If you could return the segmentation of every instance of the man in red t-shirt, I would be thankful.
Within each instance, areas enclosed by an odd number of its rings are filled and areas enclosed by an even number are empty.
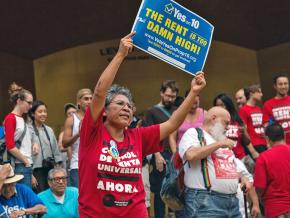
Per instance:
[[[251,154],[254,159],[258,157],[260,153],[266,150],[267,150],[266,141],[264,137],[264,129],[262,123],[262,116],[263,118],[262,109],[258,106],[257,105],[259,101],[261,101],[263,94],[262,94],[260,86],[256,84],[248,86],[245,90],[245,95],[247,99],[247,103],[240,109],[239,114],[241,118],[245,124],[247,128],[247,131],[250,137],[251,143],[252,145],[248,146],[249,150]]]
[[[264,126],[268,126],[266,125],[273,123],[271,122],[279,123],[283,128],[286,134],[286,143],[290,145],[290,96],[288,96],[289,86],[289,82],[288,77],[286,74],[280,73],[274,77],[274,88],[276,91],[276,95],[275,97],[270,99],[264,103],[263,114],[263,122]]]
[[[270,124],[266,129],[266,138],[271,148],[265,152],[260,155],[256,162],[255,172],[254,177],[254,185],[258,193],[262,198],[264,202],[265,216],[268,218],[277,217],[283,215],[285,215],[281,217],[290,217],[290,159],[290,145],[285,144],[284,135],[283,129],[281,125],[277,124]]]

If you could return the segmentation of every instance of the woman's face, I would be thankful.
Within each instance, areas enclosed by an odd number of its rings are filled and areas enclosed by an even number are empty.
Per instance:
[[[69,117],[73,115],[74,112],[75,114],[77,110],[74,108],[72,107],[68,109],[66,113],[66,117]]]
[[[225,105],[221,99],[217,99],[216,104],[215,106],[219,106],[225,108],[226,109]]]
[[[25,94],[25,99],[23,100],[19,99],[17,100],[17,104],[19,107],[22,113],[27,113],[32,106],[33,100],[33,96],[30,94]]]
[[[134,110],[134,106],[125,95],[116,95],[109,104],[106,108],[106,110],[105,114],[107,118],[106,117],[106,122],[110,123],[109,124],[118,128],[123,128],[123,129],[129,126],[132,120]]]
[[[45,122],[47,118],[47,109],[45,105],[42,105],[38,106],[34,114],[35,121],[42,124],[45,123]]]

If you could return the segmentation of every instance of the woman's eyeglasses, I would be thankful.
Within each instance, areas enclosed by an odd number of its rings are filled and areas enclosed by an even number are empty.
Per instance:
[[[33,103],[32,101],[22,100],[24,101],[30,105],[34,104]]]
[[[123,107],[127,106],[130,110],[134,111],[135,110],[135,106],[133,104],[125,102],[120,100],[121,101],[114,101],[110,102],[110,104],[113,103],[123,108]]]

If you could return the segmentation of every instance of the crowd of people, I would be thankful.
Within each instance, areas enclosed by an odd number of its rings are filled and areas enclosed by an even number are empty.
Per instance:
[[[5,118],[4,123],[6,152],[3,152],[5,162],[0,167],[0,217],[28,217],[33,214],[48,217],[96,217],[100,218],[133,217],[148,218],[150,203],[154,202],[153,217],[163,218],[167,212],[167,208],[160,195],[167,165],[171,162],[179,160],[184,163],[184,209],[177,211],[168,208],[168,212],[168,216],[179,218],[208,217],[242,217],[250,211],[251,217],[290,217],[290,111],[289,82],[287,74],[277,74],[274,79],[274,87],[277,95],[264,103],[263,108],[258,107],[262,100],[262,91],[258,84],[249,85],[237,91],[235,96],[237,108],[229,95],[222,93],[213,98],[213,106],[207,110],[201,107],[199,94],[206,85],[204,72],[199,72],[192,80],[190,87],[182,99],[179,95],[178,84],[173,80],[167,80],[162,83],[160,89],[160,101],[145,112],[144,117],[138,117],[134,114],[136,110],[132,95],[127,87],[112,84],[120,66],[133,47],[132,32],[121,39],[118,52],[101,75],[93,91],[86,88],[79,90],[76,95],[76,104],[66,103],[64,109],[66,117],[63,128],[57,139],[52,128],[47,125],[48,106],[40,100],[34,101],[32,93],[13,82],[9,88],[10,100],[14,108]]]

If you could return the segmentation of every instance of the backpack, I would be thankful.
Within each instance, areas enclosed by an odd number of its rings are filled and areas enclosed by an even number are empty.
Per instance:
[[[0,164],[3,164],[7,162],[11,162],[11,156],[7,151],[5,136],[5,132],[2,137],[1,139],[0,137]],[[19,139],[15,141],[15,146],[19,149],[21,145],[23,139],[26,133],[27,129],[27,125],[25,124],[24,130],[22,134]]]
[[[173,210],[183,210],[184,206],[184,187],[185,189],[184,182],[184,166],[190,162],[186,161],[183,163],[178,153],[176,153],[176,157],[169,161],[166,165],[166,173],[162,183],[162,185],[160,193],[161,198],[166,205]],[[200,143],[202,147],[204,143],[202,143],[203,137],[203,133],[201,129],[200,128],[196,128],[196,130],[198,134],[198,138],[200,142]]]

